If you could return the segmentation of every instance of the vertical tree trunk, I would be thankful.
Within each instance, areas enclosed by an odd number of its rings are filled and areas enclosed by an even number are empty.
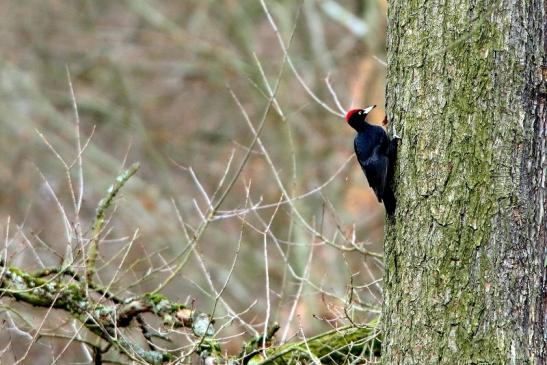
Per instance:
[[[397,178],[398,209],[395,223],[389,226],[385,246],[386,263],[383,323],[384,339],[382,359],[385,364],[546,364],[545,328],[546,286],[546,126],[547,122],[545,70],[545,3],[541,0],[516,1],[512,0],[430,0],[425,2],[393,0],[389,5],[387,106],[390,118],[403,138],[400,145]]]

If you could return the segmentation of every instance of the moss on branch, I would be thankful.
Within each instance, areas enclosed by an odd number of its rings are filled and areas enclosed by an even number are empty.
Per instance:
[[[294,343],[289,343],[276,347],[272,347],[264,351],[259,352],[250,359],[247,364],[253,365],[280,364],[314,363],[329,364],[339,364],[350,363],[357,359],[362,359],[380,356],[381,342],[377,326],[377,321],[373,320],[369,325],[360,327],[352,326],[348,326],[337,329]]]
[[[105,221],[106,212],[112,204],[115,198],[121,189],[127,182],[137,171],[140,167],[140,163],[135,163],[128,168],[128,169],[124,171],[117,177],[115,182],[107,189],[107,194],[99,203],[97,208],[94,222],[91,231],[92,236],[91,237],[86,265],[86,278],[88,283],[92,282],[93,276],[95,272],[96,260],[98,253],[99,237],[104,227],[106,220]]]
[[[57,276],[51,278],[44,275],[46,271],[42,270],[35,275],[15,267],[7,265],[4,259],[0,257],[0,295],[6,295],[18,300],[38,307],[53,308],[65,310],[74,318],[78,320],[90,331],[114,347],[120,352],[132,357],[140,358],[151,364],[160,364],[173,359],[175,355],[168,351],[147,350],[118,336],[116,331],[129,326],[133,319],[137,319],[142,313],[152,313],[162,320],[167,327],[184,327],[189,329],[196,338],[207,338],[196,352],[208,351],[213,347],[220,347],[210,336],[214,331],[210,316],[187,307],[183,304],[173,302],[163,296],[155,294],[146,294],[142,296],[126,299],[118,298],[101,288],[99,295],[86,295],[86,290],[79,275],[71,275],[70,270],[54,269],[47,269],[47,274],[61,273],[71,279],[61,279]],[[92,298],[115,298],[103,305]],[[145,329],[141,324],[141,329],[144,333]],[[205,327],[208,331],[200,331]]]
[[[5,258],[0,257],[0,297],[7,296],[37,307],[52,308],[63,310],[79,321],[91,332],[108,344],[107,349],[113,349],[140,363],[157,364],[168,363],[183,355],[180,350],[172,351],[154,344],[149,325],[142,314],[152,314],[168,328],[187,328],[195,340],[193,352],[208,364],[287,364],[304,363],[341,364],[368,357],[379,356],[380,342],[375,322],[365,327],[350,326],[337,329],[299,342],[275,346],[275,335],[281,326],[274,324],[265,335],[248,340],[239,356],[229,357],[222,352],[219,341],[215,339],[214,320],[209,315],[175,302],[156,292],[125,298],[117,295],[93,281],[101,234],[106,222],[105,215],[120,190],[140,167],[135,163],[116,178],[115,183],[108,189],[107,194],[99,203],[91,230],[91,237],[84,273],[79,273],[69,266],[45,268],[33,273],[8,265]],[[129,340],[127,336],[120,335],[122,330],[134,323],[148,342],[147,348]],[[96,362],[102,358],[100,346],[93,346]]]
[[[196,340],[195,354],[213,363],[248,364],[292,364],[319,361],[323,364],[337,364],[351,362],[352,360],[378,356],[380,352],[380,340],[375,321],[364,327],[348,326],[337,329],[294,343],[290,343],[278,346],[272,345],[279,326],[275,325],[270,328],[265,339],[261,336],[247,342],[241,354],[237,357],[227,358],[222,353],[219,342],[213,337],[214,332],[213,321],[210,316],[179,303],[173,302],[163,295],[148,293],[141,296],[124,299],[116,297],[104,289],[100,295],[86,295],[85,287],[81,282],[82,278],[77,275],[71,275],[70,270],[48,269],[33,274],[12,266],[7,265],[4,259],[0,257],[0,295],[6,295],[18,300],[38,307],[62,309],[78,320],[90,331],[112,346],[119,352],[133,358],[137,358],[151,364],[162,364],[173,360],[178,354],[156,348],[146,349],[117,335],[121,329],[128,327],[132,323],[137,323],[146,338],[146,327],[140,314],[151,313],[161,320],[168,327],[184,327],[190,331]],[[105,303],[99,303],[92,298],[114,298]],[[49,277],[59,272],[68,279],[60,279],[58,275]]]

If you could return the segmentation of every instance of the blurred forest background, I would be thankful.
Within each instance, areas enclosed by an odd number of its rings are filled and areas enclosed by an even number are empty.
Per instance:
[[[92,136],[83,153],[84,198],[78,220],[87,235],[98,203],[121,170],[138,160],[142,168],[123,190],[110,219],[101,249],[99,277],[108,283],[114,276],[114,289],[123,294],[153,291],[170,273],[170,268],[156,269],[176,258],[188,244],[182,225],[192,234],[208,205],[205,195],[212,196],[234,155],[226,176],[233,177],[254,136],[230,92],[231,88],[257,127],[268,103],[268,92],[258,64],[273,87],[283,63],[284,53],[258,0],[111,1],[107,0],[0,0],[0,216],[10,264],[30,270],[59,265],[68,246],[59,201],[73,224],[75,220],[66,172],[52,148],[69,163],[78,159],[74,116],[67,74],[68,67],[78,107],[82,145]],[[247,163],[181,272],[162,292],[168,297],[211,313],[215,296],[229,279],[215,314],[227,352],[237,353],[253,327],[261,333],[265,322],[281,324],[280,337],[287,341],[302,333],[308,337],[352,320],[362,323],[380,314],[382,260],[354,250],[341,251],[324,243],[309,230],[310,226],[338,242],[342,237],[381,255],[384,213],[353,156],[353,131],[340,117],[328,112],[310,97],[289,67],[285,64],[274,107],[267,114],[261,138],[276,171],[256,144]],[[290,59],[309,88],[328,105],[336,109],[324,78],[328,77],[344,108],[379,104],[369,118],[378,124],[384,117],[385,68],[378,59],[385,59],[386,0],[268,0],[268,6],[289,49]],[[42,321],[46,311],[22,305],[18,309],[25,322],[5,309],[15,302],[2,298],[0,312],[5,327],[0,334],[0,344],[12,343],[11,351],[26,353],[29,341],[20,330]],[[62,349],[61,339],[44,339],[32,345],[28,359],[47,342]],[[277,182],[274,171],[292,197],[305,196],[288,205]],[[137,228],[139,233],[123,261],[126,247]],[[71,168],[72,183],[78,185],[78,168]],[[255,204],[259,208],[248,211],[237,211]],[[229,314],[230,307],[246,325]],[[63,314],[48,314],[55,319]],[[52,323],[43,325],[53,331]],[[72,352],[65,353],[67,363]]]

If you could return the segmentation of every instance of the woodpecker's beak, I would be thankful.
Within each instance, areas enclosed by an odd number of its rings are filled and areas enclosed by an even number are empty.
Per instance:
[[[365,114],[365,115],[369,113],[371,111],[377,106],[375,105],[371,105],[373,106],[370,106],[364,109],[363,110]]]

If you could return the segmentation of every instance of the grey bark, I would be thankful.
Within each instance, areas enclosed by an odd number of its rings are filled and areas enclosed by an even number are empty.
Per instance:
[[[387,110],[390,118],[402,136],[396,175],[398,203],[395,223],[388,226],[385,247],[386,264],[383,321],[384,340],[381,358],[386,364],[546,364],[546,217],[546,133],[545,2],[538,0],[515,1],[455,0],[402,1],[394,0],[389,3]]]

